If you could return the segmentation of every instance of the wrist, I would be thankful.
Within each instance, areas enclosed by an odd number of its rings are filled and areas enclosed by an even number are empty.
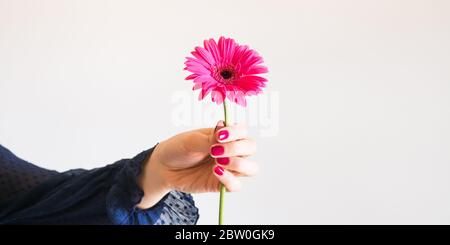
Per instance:
[[[150,156],[148,158],[144,165],[140,175],[138,177],[138,184],[144,192],[144,195],[141,200],[137,205],[137,207],[143,209],[147,209],[152,207],[160,201],[164,196],[168,194],[171,190],[163,174],[164,168],[159,160],[160,146],[161,145],[157,145]]]

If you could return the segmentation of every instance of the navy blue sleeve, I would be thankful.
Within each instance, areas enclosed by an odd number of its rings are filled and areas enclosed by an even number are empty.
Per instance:
[[[39,185],[51,177],[59,174],[57,171],[45,169],[37,166],[24,160],[19,158],[6,148],[0,144],[0,203],[6,202],[15,198]]]
[[[148,209],[141,209],[136,206],[140,201],[144,194],[142,190],[137,184],[137,177],[142,169],[144,163],[154,149],[142,152],[123,166],[116,176],[114,183],[109,191],[106,199],[108,216],[114,224],[196,224],[199,215],[193,199],[191,195],[177,191],[172,191],[168,194],[154,206]]]
[[[18,193],[11,199],[0,203],[0,224],[130,224],[137,225],[150,224],[196,224],[199,214],[191,194],[173,191],[168,194],[154,206],[148,209],[141,209],[136,206],[140,201],[144,194],[142,190],[137,184],[137,178],[146,160],[152,154],[153,148],[139,154],[133,158],[120,160],[107,166],[90,170],[75,169],[60,173],[52,170],[50,175],[45,174],[45,180],[37,181],[37,185]],[[2,176],[2,167],[8,165],[14,174],[21,171],[36,173],[36,166],[17,157],[8,150],[0,145],[0,176]],[[19,173],[17,181],[24,181]],[[3,183],[4,189],[8,189],[8,183]],[[20,164],[20,168],[16,168],[15,164]],[[42,167],[39,171],[45,171]]]

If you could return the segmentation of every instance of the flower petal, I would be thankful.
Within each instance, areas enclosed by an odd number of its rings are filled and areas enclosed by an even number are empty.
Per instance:
[[[202,88],[202,84],[200,83],[195,83],[192,89],[193,90],[198,90],[198,89]]]
[[[268,73],[268,69],[267,67],[258,65],[259,66],[254,66],[249,69],[246,73],[246,74],[250,75],[259,74]]]
[[[216,89],[214,90],[213,90],[211,94],[212,100],[212,101],[217,103],[218,104],[224,103],[223,102],[223,101],[225,97],[223,93],[223,91]]]
[[[195,58],[190,57],[186,57],[187,61],[185,63],[186,65],[189,61],[190,63],[194,62],[199,64],[203,66],[208,69],[210,68],[209,62],[208,64],[196,51],[191,52],[191,53]]]
[[[198,56],[209,64],[209,65],[214,66],[216,62],[215,61],[213,57],[209,51],[202,47],[197,47],[195,48],[196,54],[200,55]]]
[[[233,39],[229,38],[220,37],[218,44],[219,52],[220,50],[221,59],[223,63],[227,63],[231,62],[231,60],[235,51],[237,45]]]
[[[204,41],[204,45],[205,49],[209,51],[214,59],[216,64],[220,62],[221,60],[221,56],[217,45],[214,39],[209,39],[209,41],[207,40]]]
[[[187,80],[191,80],[196,78],[197,77],[199,76],[196,74],[192,74],[188,76],[184,79]]]
[[[246,104],[245,94],[241,92],[237,92],[239,93],[236,93],[236,97],[235,102],[240,105],[244,107],[246,107],[247,103]]]
[[[189,71],[191,72],[199,75],[203,75],[210,74],[211,72],[202,66],[198,65],[189,65],[184,69]]]

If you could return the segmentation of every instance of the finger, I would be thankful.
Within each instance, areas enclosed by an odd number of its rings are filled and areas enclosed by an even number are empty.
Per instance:
[[[220,129],[226,126],[225,125],[225,124],[223,120],[219,120],[216,125],[215,130],[214,128],[214,132],[216,132]]]
[[[218,142],[229,142],[241,139],[247,138],[248,134],[248,131],[246,125],[242,124],[237,124],[229,126],[220,128],[215,134],[215,136]]]
[[[213,172],[220,182],[224,185],[227,190],[227,191],[232,192],[239,191],[242,187],[242,185],[239,179],[227,170],[226,171],[223,167],[216,165],[213,168]]]
[[[216,125],[212,133],[209,133],[210,137],[210,141],[211,143],[215,143],[217,142],[216,137],[217,139],[216,135],[217,131],[226,126],[225,125],[225,124],[223,120],[219,120]]]
[[[228,170],[233,171],[242,176],[251,176],[256,175],[259,171],[259,167],[256,162],[245,158],[239,157],[225,157],[221,158],[216,158],[216,163],[224,168]]]
[[[215,158],[222,157],[242,156],[246,156],[254,154],[256,151],[256,144],[253,140],[249,139],[243,139],[245,140],[241,140],[225,143],[221,143],[212,145],[210,149],[210,155]]]

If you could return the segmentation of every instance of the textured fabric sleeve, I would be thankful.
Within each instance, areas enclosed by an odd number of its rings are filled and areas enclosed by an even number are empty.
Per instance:
[[[135,206],[140,202],[144,194],[143,190],[137,184],[137,178],[141,171],[144,163],[148,157],[152,154],[154,148],[139,154],[125,163],[116,175],[112,186],[107,194],[106,201],[107,214],[113,224],[122,224],[135,225],[142,224],[167,225],[171,224],[182,225],[182,224],[191,225],[196,224],[199,217],[198,210],[191,195],[189,194],[177,191],[172,191],[164,197],[155,205],[148,209],[141,209]]]
[[[6,148],[0,145],[0,203],[6,202],[14,199],[26,193],[50,178],[60,173],[39,167],[18,157]]]

